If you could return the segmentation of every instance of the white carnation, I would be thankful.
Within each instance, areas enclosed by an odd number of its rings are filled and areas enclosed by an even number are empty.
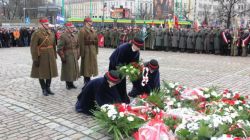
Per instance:
[[[206,98],[210,98],[210,94],[205,94],[204,97]]]
[[[217,92],[213,91],[211,93],[212,96],[217,97],[218,97],[218,96]]]
[[[227,93],[226,97],[229,98],[231,98],[231,94],[229,93]]]
[[[181,107],[181,103],[179,101],[177,104],[178,109],[179,108]]]
[[[240,106],[237,108],[241,111],[244,109],[242,108],[244,107]]]
[[[120,117],[124,117],[124,112],[120,112],[119,115]]]
[[[175,86],[173,83],[169,83],[169,87],[172,88],[176,87]]]
[[[112,115],[111,120],[115,120],[116,119],[116,115]]]
[[[128,116],[130,117],[127,117],[128,121],[134,121],[134,118],[132,116]]]
[[[229,105],[229,108],[231,111],[235,110],[234,107],[230,106]]]

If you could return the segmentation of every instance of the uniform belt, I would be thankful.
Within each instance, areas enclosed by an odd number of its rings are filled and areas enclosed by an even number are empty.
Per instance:
[[[95,42],[97,41],[85,41],[84,44],[87,45],[95,45]]]
[[[44,50],[49,49],[54,47],[52,46],[51,44],[50,46],[44,47],[40,47],[41,50]]]

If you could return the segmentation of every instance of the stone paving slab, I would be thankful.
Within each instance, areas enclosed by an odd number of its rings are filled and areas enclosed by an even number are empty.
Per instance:
[[[31,57],[29,48],[8,48],[6,49],[0,49],[0,135],[0,140],[11,139],[9,140],[31,139],[38,140],[42,139],[49,140],[47,139],[78,140],[108,140],[113,138],[108,136],[105,130],[99,127],[96,121],[91,117],[76,113],[74,109],[76,98],[80,91],[83,85],[83,77],[76,82],[78,88],[70,91],[65,89],[65,83],[61,82],[59,77],[52,80],[52,89],[57,95],[46,97],[42,96],[38,80],[29,77],[31,69]],[[199,54],[178,53],[168,52],[146,51],[141,51],[141,58],[145,61],[149,60],[153,58],[158,60],[160,64],[161,80],[171,81],[175,81],[187,86],[194,87],[199,87],[218,86],[220,90],[228,88],[239,91],[245,95],[250,95],[250,57],[235,57]],[[108,69],[108,58],[114,49],[102,49],[99,50],[98,60],[99,68],[99,76],[102,76]],[[59,58],[57,60],[59,75],[61,66]],[[128,83],[128,89],[131,89],[131,83]]]

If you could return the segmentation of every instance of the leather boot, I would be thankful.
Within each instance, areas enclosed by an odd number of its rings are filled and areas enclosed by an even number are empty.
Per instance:
[[[46,87],[45,80],[41,79],[39,79],[39,82],[42,89],[42,93],[44,96],[48,96],[48,91],[47,93]]]
[[[70,83],[72,88],[75,89],[77,88],[72,81],[71,83]]]
[[[53,95],[55,94],[51,91],[50,87],[51,83],[51,79],[46,79],[46,89],[48,93],[48,94]]]
[[[72,90],[70,83],[71,82],[66,81],[66,89],[70,90],[71,88]]]
[[[90,77],[84,77],[84,82],[85,86],[90,80]]]

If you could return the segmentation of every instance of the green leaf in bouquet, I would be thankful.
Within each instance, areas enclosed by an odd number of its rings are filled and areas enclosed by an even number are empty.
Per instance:
[[[188,140],[189,136],[190,138],[191,132],[186,129],[179,129],[181,130],[177,131],[178,140]]]
[[[164,99],[165,95],[164,97],[165,94],[162,92],[158,90],[155,90],[151,92],[151,94],[146,100],[151,103],[155,105],[161,109],[164,109]]]
[[[222,124],[224,125],[220,125],[218,128],[217,130],[216,128],[216,132],[215,130],[213,136],[215,137],[219,137],[226,133],[229,129],[229,126],[226,124]]]
[[[244,130],[241,128],[236,128],[234,129],[227,132],[227,133],[237,137],[245,137]]]
[[[239,116],[236,118],[243,120],[250,120],[250,112],[249,112],[245,110],[241,111],[238,111]]]
[[[212,137],[212,131],[208,126],[208,125],[204,123],[206,122],[201,121],[200,123],[200,127],[198,131],[198,137],[201,138],[205,139],[208,138]]]

